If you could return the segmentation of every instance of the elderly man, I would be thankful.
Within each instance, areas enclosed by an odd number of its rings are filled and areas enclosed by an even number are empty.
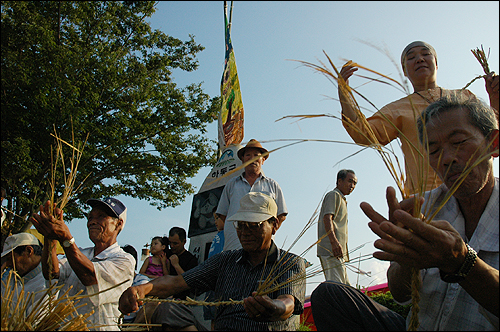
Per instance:
[[[372,221],[368,226],[381,238],[373,245],[382,251],[373,253],[375,258],[392,262],[386,276],[393,298],[400,303],[410,302],[411,294],[411,267],[420,269],[421,287],[419,291],[420,299],[419,330],[498,330],[499,302],[499,184],[493,173],[493,157],[498,157],[499,151],[498,123],[492,109],[475,100],[464,100],[460,95],[452,95],[438,100],[427,108],[419,121],[419,135],[427,149],[431,165],[445,184],[426,194],[422,212],[428,218],[450,193],[454,193],[428,224],[406,212],[414,204],[411,198],[398,204],[393,187],[388,189],[389,221],[373,210],[369,204],[361,202],[361,208]],[[359,292],[340,285],[328,285],[322,284],[312,293],[312,306],[316,324],[319,329],[345,328],[346,324],[357,330],[371,329],[380,330],[405,329],[404,318],[373,302]],[[336,303],[327,299],[332,296],[336,297]]]
[[[353,170],[342,169],[337,174],[337,179],[336,188],[325,195],[320,212],[318,222],[318,237],[317,252],[326,280],[337,281],[346,284],[350,284],[345,265],[349,261],[348,244],[348,220],[347,201],[345,196],[349,195],[355,188],[358,180]]]
[[[264,330],[296,330],[292,316],[302,314],[305,294],[305,266],[302,258],[277,248],[271,238],[278,228],[276,203],[270,196],[257,192],[250,192],[241,199],[239,211],[225,221],[234,224],[242,246],[241,250],[225,251],[211,257],[196,267],[178,276],[166,276],[158,278],[144,285],[129,288],[120,296],[119,309],[125,315],[138,309],[139,301],[147,295],[164,298],[184,290],[194,288],[201,293],[210,290],[215,291],[215,297],[221,301],[243,300],[243,304],[218,305],[214,325],[215,330],[251,331]],[[195,328],[205,330],[203,326],[197,322],[192,313],[180,312],[178,317],[185,322],[176,326],[163,326],[163,330],[168,328],[174,330]],[[270,285],[275,286],[266,296],[256,292],[265,281],[271,281]]]
[[[46,289],[45,280],[43,276],[41,260],[42,256],[42,246],[40,242],[34,235],[27,233],[17,233],[6,238],[1,256],[1,263],[2,280],[1,291],[3,297],[6,293],[8,286],[13,293],[11,309],[16,307],[19,294],[22,290],[27,293],[34,293],[33,302],[27,306],[26,315],[30,312],[31,305],[38,302],[46,293],[42,292]],[[12,275],[10,283],[8,284],[10,270],[17,272]]]
[[[401,63],[404,74],[410,81],[414,90],[414,93],[391,103],[385,106],[373,115],[366,119],[369,125],[375,134],[379,142],[384,145],[388,144],[395,139],[399,137],[405,159],[406,176],[405,181],[405,190],[409,193],[416,193],[420,187],[419,179],[424,179],[427,191],[435,188],[441,183],[430,167],[420,167],[420,165],[428,164],[428,160],[422,160],[426,155],[424,149],[417,136],[416,119],[427,106],[441,97],[454,93],[460,93],[467,97],[475,96],[468,90],[449,90],[439,87],[437,83],[437,53],[431,45],[422,41],[415,41],[406,46],[401,55]],[[357,144],[370,144],[367,140],[367,131],[361,123],[339,84],[339,98],[344,119],[343,124],[348,133]],[[493,72],[485,77],[486,87],[490,100],[490,104],[496,111],[498,122],[499,96],[499,76]],[[341,70],[340,74],[346,82],[358,68],[346,64]]]
[[[55,207],[52,214],[50,208],[52,203],[48,201],[45,205],[41,206],[39,214],[34,213],[31,220],[36,229],[45,237],[45,241],[42,258],[42,268],[45,279],[57,279],[59,284],[64,284],[60,291],[62,295],[69,289],[69,296],[76,295],[79,291],[83,291],[82,295],[93,295],[83,298],[80,302],[86,304],[78,309],[79,314],[84,314],[94,310],[94,312],[89,318],[92,327],[98,330],[118,330],[117,321],[120,314],[118,310],[118,299],[121,293],[133,283],[135,261],[132,256],[121,249],[117,242],[117,236],[123,230],[126,220],[126,206],[116,198],[106,198],[102,200],[90,198],[87,202],[92,208],[87,218],[87,226],[90,240],[94,243],[93,247],[82,249],[78,247],[68,227],[63,220],[63,211]],[[57,240],[62,246],[66,256],[59,261],[56,255],[55,246]],[[52,270],[47,262],[50,258]],[[104,291],[114,286],[118,286],[108,291]]]
[[[265,161],[269,156],[268,152],[256,139],[251,139],[246,146],[240,149],[237,154],[243,164],[251,160],[255,160],[245,167],[245,171],[240,175],[229,180],[222,192],[216,212],[223,221],[237,212],[241,198],[249,192],[262,192],[274,199],[278,207],[278,229],[288,214],[283,193],[278,183],[274,180],[265,176],[262,172],[262,167]],[[236,231],[232,223],[225,223],[224,228],[224,251],[240,249],[242,248],[237,236]]]

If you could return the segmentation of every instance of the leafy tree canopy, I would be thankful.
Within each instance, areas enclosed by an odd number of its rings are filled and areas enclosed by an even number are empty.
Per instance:
[[[1,5],[1,94],[1,185],[7,189],[8,208],[15,213],[9,230],[2,229],[2,234],[15,233],[26,226],[26,218],[51,195],[50,178],[54,162],[51,151],[55,143],[54,132],[71,145],[87,140],[78,168],[75,187],[80,186],[65,207],[65,220],[83,217],[82,209],[87,198],[123,195],[146,200],[159,209],[179,205],[195,189],[186,180],[196,175],[199,169],[214,163],[216,143],[205,138],[206,125],[214,121],[220,106],[220,97],[211,98],[203,92],[201,84],[192,84],[180,89],[171,79],[172,70],[176,68],[186,71],[197,70],[196,54],[205,48],[195,43],[193,35],[188,41],[182,41],[157,30],[153,31],[145,20],[155,12],[155,1],[3,1]],[[56,196],[60,198],[64,185],[64,174],[68,174],[72,152],[70,148],[64,153],[66,169],[56,172]]]

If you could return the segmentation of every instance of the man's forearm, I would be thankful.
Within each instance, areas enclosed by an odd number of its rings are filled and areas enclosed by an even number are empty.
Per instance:
[[[42,252],[42,271],[43,275],[46,280],[55,279],[59,279],[59,262],[57,258],[57,248],[56,250],[57,241],[44,237],[44,244]],[[51,263],[49,267],[49,258]]]
[[[464,281],[460,282],[460,286],[483,307],[499,318],[499,270],[496,269],[490,266],[478,257],[476,262]]]
[[[166,298],[170,296],[190,289],[182,276],[180,275],[175,276],[167,275],[155,279],[144,285],[147,292],[144,292],[149,296],[155,296],[161,298]],[[143,286],[142,284],[138,287]]]
[[[68,262],[75,273],[84,286],[88,286],[93,285],[98,283],[93,263],[84,255],[81,252],[74,242],[70,247],[64,249]]]

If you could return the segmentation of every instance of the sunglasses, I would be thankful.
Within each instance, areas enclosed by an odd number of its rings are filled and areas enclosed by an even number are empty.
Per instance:
[[[233,226],[234,224],[235,229],[240,231],[244,229],[242,228],[246,228],[251,231],[256,231],[260,229],[262,224],[268,220],[263,220],[265,221],[255,222],[237,221],[233,221]]]

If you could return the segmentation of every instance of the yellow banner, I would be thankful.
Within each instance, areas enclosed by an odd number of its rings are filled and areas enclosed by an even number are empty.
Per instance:
[[[243,140],[244,132],[243,126],[244,112],[234,53],[230,37],[230,24],[227,19],[227,14],[225,11],[225,31],[226,49],[224,70],[221,82],[221,93],[222,105],[219,117],[219,148],[222,150],[227,146],[231,144],[239,144]]]

